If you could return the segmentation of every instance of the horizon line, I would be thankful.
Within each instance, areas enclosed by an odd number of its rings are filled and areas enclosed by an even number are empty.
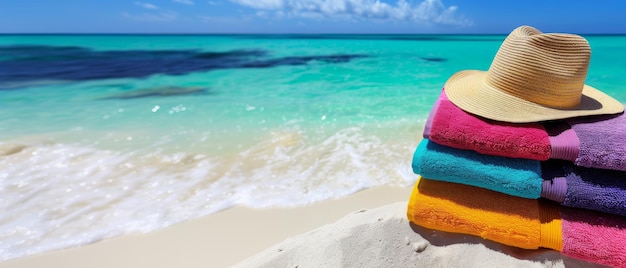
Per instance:
[[[185,33],[165,32],[160,33],[140,32],[92,32],[94,33],[86,32],[51,32],[47,33],[43,32],[30,32],[18,33],[0,32],[0,35],[506,35],[510,33],[504,33],[299,33],[295,32],[291,33],[254,33],[250,32],[248,33],[244,32],[240,33],[235,32],[229,33],[217,33],[189,32]],[[626,35],[626,32],[622,33],[574,33],[581,35],[612,36]]]

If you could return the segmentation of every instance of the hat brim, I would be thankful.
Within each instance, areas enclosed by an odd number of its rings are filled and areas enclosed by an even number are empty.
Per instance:
[[[486,118],[498,121],[517,123],[539,122],[583,116],[609,114],[616,114],[624,111],[624,106],[618,101],[604,93],[588,85],[584,85],[582,92],[581,102],[578,106],[566,109],[548,107],[519,98],[489,86],[485,81],[488,72],[474,70],[465,70],[452,75],[445,84],[445,92],[449,100],[464,111]]]

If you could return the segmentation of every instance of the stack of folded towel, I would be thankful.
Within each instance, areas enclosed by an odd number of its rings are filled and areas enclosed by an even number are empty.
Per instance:
[[[567,124],[563,122],[551,122],[545,126],[539,123],[519,124],[492,121],[477,117],[458,108],[447,99],[444,89],[426,124],[424,138],[415,152],[412,165],[414,172],[427,178],[458,183],[480,187],[524,198],[546,198],[560,203],[564,206],[596,210],[626,217],[626,114],[608,117],[595,117],[599,121],[589,121],[581,119],[571,119],[572,127],[562,132],[570,132],[569,142],[565,146],[558,134],[551,137],[545,129],[557,124]],[[566,147],[569,152],[561,155],[572,155],[571,161],[549,159],[550,152]],[[581,129],[588,133],[593,129],[601,139],[593,135],[584,134],[579,136],[577,130]],[[541,159],[535,160],[543,151]],[[582,120],[585,124],[575,125]],[[450,115],[454,115],[455,120],[451,120]],[[601,157],[603,161],[595,160]]]
[[[409,220],[415,224],[437,230],[475,235],[508,245],[527,249],[550,248],[572,257],[615,267],[626,267],[626,116],[623,112],[623,105],[602,93],[591,92],[584,83],[588,60],[573,60],[568,56],[579,57],[581,53],[571,53],[566,50],[581,45],[583,52],[588,45],[582,36],[563,34],[544,34],[531,27],[522,26],[511,33],[504,42],[488,72],[466,71],[455,74],[447,82],[432,110],[425,126],[422,141],[415,151],[412,163],[413,171],[420,176],[411,196],[407,213]],[[556,103],[567,96],[577,94],[567,91],[576,87],[563,86],[576,79],[580,80],[579,101],[569,106]],[[558,82],[557,76],[567,73],[567,68],[585,70]],[[555,88],[554,98],[543,99],[544,88]],[[534,56],[545,62],[540,65],[526,59]],[[551,47],[551,42],[564,42],[555,49]],[[566,65],[581,61],[579,68]],[[541,90],[533,90],[534,85]]]

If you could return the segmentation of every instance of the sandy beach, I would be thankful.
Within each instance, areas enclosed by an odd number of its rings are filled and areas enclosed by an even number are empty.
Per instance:
[[[101,241],[90,245],[21,258],[0,263],[0,267],[228,267],[288,238],[334,222],[348,214],[365,209],[370,209],[394,202],[404,202],[408,200],[410,189],[387,187],[380,187],[359,192],[345,198],[326,201],[303,207],[260,210],[241,207],[230,209],[199,219],[186,222],[147,234],[130,234]]]
[[[406,205],[411,188],[380,187],[363,191],[341,199],[326,201],[303,207],[260,210],[239,207],[223,211],[200,219],[182,223],[149,234],[132,234],[104,240],[93,244],[13,260],[1,263],[0,267],[260,267],[483,267],[489,266],[512,267],[597,267],[586,262],[575,260],[550,250],[524,250],[505,246],[475,237],[434,231],[409,224],[406,218]]]

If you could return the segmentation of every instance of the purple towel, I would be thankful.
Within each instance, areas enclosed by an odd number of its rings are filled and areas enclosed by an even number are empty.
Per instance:
[[[542,190],[542,197],[556,201],[567,207],[582,208],[592,210],[605,212],[617,215],[626,216],[626,172],[620,171],[579,167],[565,161],[555,160],[550,160],[541,163],[542,175],[544,179]]]
[[[626,170],[626,115],[621,114],[616,116],[604,116],[584,117],[567,120],[578,137],[579,141],[579,153],[576,159],[574,159],[574,163],[580,166],[597,168],[619,170]]]

